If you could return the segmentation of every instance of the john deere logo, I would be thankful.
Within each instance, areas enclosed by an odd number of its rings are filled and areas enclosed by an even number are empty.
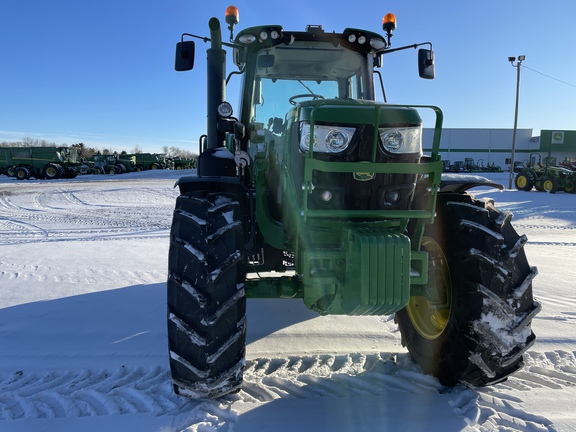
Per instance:
[[[553,132],[552,135],[552,144],[563,144],[564,142],[564,132]]]
[[[374,173],[362,172],[354,172],[354,179],[358,181],[369,181],[373,179],[374,177]]]
[[[357,181],[368,181],[372,180],[375,176],[375,174],[374,173],[366,172],[354,172],[353,174],[353,178]],[[361,162],[364,163],[368,163],[370,162],[364,161]]]

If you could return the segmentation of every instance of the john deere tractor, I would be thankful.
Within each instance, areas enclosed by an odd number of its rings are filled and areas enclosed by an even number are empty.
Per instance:
[[[562,166],[551,166],[548,160],[543,165],[541,154],[537,153],[530,154],[530,162],[525,165],[517,174],[515,178],[515,185],[518,190],[526,191],[530,191],[534,188],[539,191],[554,193],[560,191],[564,191],[568,193],[576,193],[576,174],[574,171]]]
[[[501,381],[521,367],[523,353],[536,341],[530,324],[540,307],[533,299],[532,282],[537,270],[529,266],[524,251],[526,237],[518,235],[510,223],[512,214],[498,210],[491,199],[477,199],[467,191],[476,186],[501,187],[477,176],[441,177],[440,140],[443,115],[436,106],[413,106],[376,102],[375,75],[384,95],[380,71],[385,57],[399,51],[418,48],[418,68],[421,78],[434,78],[434,56],[430,42],[397,47],[390,45],[397,18],[389,13],[383,19],[383,34],[352,28],[336,33],[311,24],[303,31],[288,31],[278,24],[247,28],[234,35],[239,11],[231,5],[225,13],[231,42],[223,42],[220,20],[209,19],[209,38],[184,33],[176,48],[176,71],[193,69],[196,38],[210,44],[207,53],[207,133],[201,136],[197,175],[180,178],[171,231],[167,288],[169,356],[175,392],[195,398],[216,397],[241,389],[245,359],[247,298],[300,298],[308,308],[323,315],[395,315],[403,344],[424,373],[436,376],[447,387],[462,382],[478,387]],[[227,49],[243,79],[237,116],[225,96]],[[435,113],[435,133],[429,154],[423,154],[421,109]]]

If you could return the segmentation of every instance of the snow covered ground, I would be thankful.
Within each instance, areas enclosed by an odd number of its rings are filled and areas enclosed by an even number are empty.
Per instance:
[[[191,400],[174,395],[169,381],[165,313],[165,284],[171,215],[177,191],[172,185],[184,172],[158,171],[110,176],[85,176],[70,180],[19,182],[0,175],[0,432],[57,432],[136,431],[140,432],[213,431],[421,431],[535,431],[576,430],[576,199],[576,195],[477,189],[476,195],[494,197],[498,206],[513,211],[515,228],[530,238],[526,250],[530,263],[539,269],[533,291],[544,307],[532,324],[538,341],[526,356],[526,367],[505,382],[486,389],[444,388],[433,378],[423,375],[409,359],[391,317],[320,317],[306,309],[300,300],[248,300],[247,366],[243,391],[219,400]],[[493,174],[488,177],[508,185],[508,174]]]

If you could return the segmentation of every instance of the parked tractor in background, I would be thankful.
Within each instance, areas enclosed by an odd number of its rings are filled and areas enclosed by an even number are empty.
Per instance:
[[[480,173],[484,172],[487,173],[502,172],[502,168],[493,162],[486,165],[484,165],[484,160],[480,159],[475,163],[473,158],[465,158],[465,161],[456,161],[453,163],[447,160],[442,160],[443,166],[442,171],[445,172],[459,173],[462,172],[467,173],[476,172]]]
[[[135,166],[135,161],[133,157],[129,155],[120,155],[116,153],[112,154],[104,154],[106,155],[99,154],[93,155],[90,162],[93,174],[110,174],[110,175],[126,173],[133,171]]]
[[[380,72],[385,57],[399,51],[420,47],[417,58],[420,77],[434,78],[434,56],[430,42],[393,47],[390,42],[397,23],[394,14],[384,16],[382,34],[348,27],[342,32],[325,31],[320,25],[309,25],[305,31],[289,31],[276,24],[243,29],[234,37],[239,12],[233,5],[225,11],[231,42],[223,42],[218,18],[209,20],[210,38],[184,33],[176,49],[176,71],[190,70],[194,66],[195,42],[185,36],[211,42],[207,54],[207,133],[201,139],[197,176],[180,177],[171,231],[167,285],[169,358],[175,392],[195,398],[217,397],[240,389],[245,361],[247,298],[301,298],[308,308],[323,315],[395,315],[403,344],[424,373],[435,375],[444,386],[463,382],[476,387],[501,382],[523,365],[522,354],[536,341],[530,323],[541,307],[532,295],[532,280],[538,271],[529,265],[524,252],[526,237],[518,235],[511,225],[511,213],[498,210],[491,199],[477,199],[467,191],[476,186],[500,187],[478,175],[441,175],[442,163],[439,153],[443,115],[439,107],[377,103],[374,75],[378,76],[384,96]],[[232,49],[233,59],[243,77],[237,118],[226,98],[226,47]],[[423,155],[421,110],[431,110],[436,116],[431,153]]]
[[[85,171],[86,167],[80,162],[79,151],[76,147],[11,147],[0,149],[0,166],[2,166],[2,172],[19,180],[25,180],[33,177],[37,179],[48,179],[73,178]]]
[[[196,168],[196,160],[192,158],[178,157],[174,157],[167,160],[168,165],[170,169],[175,170],[179,170]]]
[[[163,169],[167,168],[167,163],[166,163],[164,155],[159,154],[145,153],[136,153],[127,155],[134,158],[134,171],[138,172],[146,170],[150,170]]]
[[[515,186],[518,190],[525,191],[530,191],[534,188],[539,191],[554,193],[560,191],[564,191],[568,193],[576,193],[576,173],[568,168],[555,166],[551,166],[547,163],[543,165],[541,154],[534,153],[530,155],[530,161],[517,174],[515,178]]]

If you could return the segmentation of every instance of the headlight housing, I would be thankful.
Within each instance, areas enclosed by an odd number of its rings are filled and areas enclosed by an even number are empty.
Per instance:
[[[300,149],[304,152],[308,152],[310,148],[310,142],[313,141],[313,151],[323,153],[329,153],[336,154],[341,153],[347,150],[350,144],[356,128],[347,127],[318,125],[314,125],[314,136],[311,140],[310,124],[306,123],[302,123],[300,127]]]
[[[422,154],[422,126],[416,126],[413,127],[379,128],[380,142],[381,149],[387,153],[398,154]]]

